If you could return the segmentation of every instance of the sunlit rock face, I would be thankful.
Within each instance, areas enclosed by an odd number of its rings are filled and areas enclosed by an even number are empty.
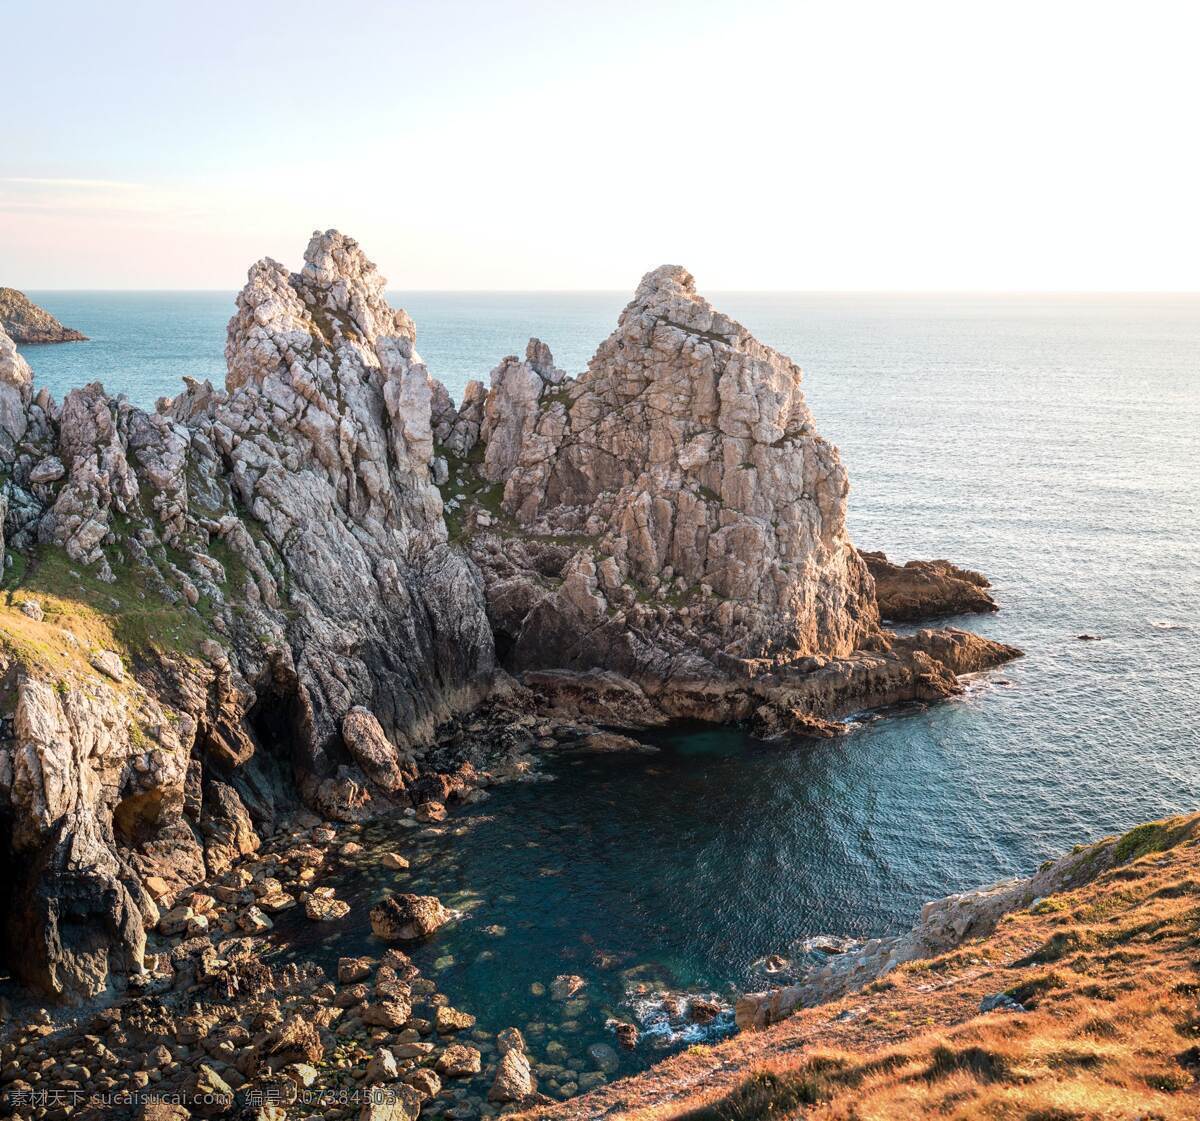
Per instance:
[[[493,372],[481,430],[480,474],[503,489],[498,508],[520,544],[493,550],[485,535],[473,537],[473,553],[488,575],[493,619],[512,641],[510,659],[516,667],[597,665],[624,670],[669,658],[720,653],[743,659],[847,655],[879,630],[871,579],[845,533],[847,478],[835,449],[818,434],[800,388],[801,370],[699,297],[686,270],[668,265],[648,273],[582,376],[564,380],[535,339],[524,362],[508,358]]]
[[[247,851],[301,801],[343,821],[407,803],[413,748],[430,744],[438,723],[474,707],[490,688],[495,659],[479,573],[447,540],[440,495],[431,478],[433,384],[414,348],[413,322],[383,299],[384,281],[353,240],[330,232],[313,236],[298,274],[266,259],[251,268],[228,331],[226,391],[194,382],[151,415],[93,384],[70,392],[60,407],[33,389],[29,368],[6,336],[0,334],[0,454],[9,548],[61,558],[58,594],[103,613],[117,630],[128,604],[154,604],[153,630],[124,652],[131,674],[113,651],[88,650],[30,604],[29,639],[62,661],[0,655],[0,670],[17,681],[17,719],[0,747],[0,840],[19,864],[19,903],[4,897],[5,959],[27,944],[18,973],[32,987],[59,1001],[86,998],[105,988],[111,971],[137,970],[156,907],[140,884],[153,877],[167,901]]]
[[[287,644],[312,711],[314,747],[336,737],[343,715],[355,704],[368,705],[395,742],[426,738],[437,720],[481,697],[491,675],[492,647],[478,574],[447,542],[440,495],[431,478],[433,384],[414,346],[415,330],[407,314],[387,306],[383,279],[354,240],[335,232],[313,235],[298,275],[267,259],[253,266],[229,329],[227,394],[191,422],[207,439],[239,510],[244,510],[286,569],[288,592]]]

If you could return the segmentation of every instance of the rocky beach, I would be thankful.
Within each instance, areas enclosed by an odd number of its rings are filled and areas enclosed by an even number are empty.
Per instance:
[[[946,561],[893,562],[857,549],[846,534],[847,473],[805,404],[799,368],[707,303],[682,267],[649,272],[582,375],[569,377],[537,338],[454,401],[421,362],[412,319],[386,302],[383,279],[352,238],[316,232],[297,273],[268,258],[252,266],[228,328],[226,387],[192,381],[149,414],[94,382],[52,401],[8,336],[0,334],[0,458],[4,465],[3,737],[0,758],[6,1000],[1,1082],[18,1117],[361,1116],[367,1121],[497,1115],[604,1092],[642,1026],[614,1016],[601,1037],[577,1030],[590,998],[583,976],[546,968],[545,1019],[484,1030],[479,1009],[455,1006],[416,952],[466,915],[450,900],[410,889],[420,838],[453,836],[459,815],[507,783],[536,781],[547,759],[569,751],[638,754],[650,733],[681,721],[743,727],[761,739],[839,739],[852,713],[960,696],[964,677],[1017,658],[1018,649],[953,627],[888,630],[882,620],[919,624],[995,607],[984,576]],[[738,1001],[737,1026],[750,1031],[991,930],[1001,914],[1080,883],[1062,871],[931,908],[909,938],[869,943],[833,959],[826,973]],[[282,964],[271,956],[282,927],[332,928],[348,917],[347,870],[368,859],[391,883],[369,912],[373,952]],[[649,992],[682,1024],[708,1024],[733,1010],[703,994]],[[363,839],[379,820],[399,823],[389,851]]]

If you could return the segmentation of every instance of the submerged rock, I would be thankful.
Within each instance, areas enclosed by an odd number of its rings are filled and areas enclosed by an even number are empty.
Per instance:
[[[587,1048],[588,1057],[599,1071],[608,1074],[614,1073],[619,1069],[620,1061],[618,1054],[611,1046],[605,1043],[594,1043]]]
[[[560,975],[555,977],[550,987],[550,994],[552,999],[558,1001],[567,1001],[583,990],[586,985],[585,979],[577,975]]]

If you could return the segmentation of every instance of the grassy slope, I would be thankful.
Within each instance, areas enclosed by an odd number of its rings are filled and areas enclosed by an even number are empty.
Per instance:
[[[783,1121],[790,1118],[866,1121],[924,1118],[1066,1121],[1137,1118],[1147,1121],[1200,1120],[1200,820],[1199,816],[1139,827],[1116,843],[1119,864],[1085,886],[1006,917],[993,935],[932,960],[910,963],[844,1000],[802,1012],[765,1032],[738,1036],[713,1048],[694,1048],[639,1077],[537,1116],[677,1121]],[[1029,1013],[978,1013],[981,998],[1006,991],[1029,1007]]]
[[[92,679],[97,676],[88,659],[100,649],[120,653],[128,668],[138,657],[157,655],[172,657],[195,655],[200,643],[211,635],[201,615],[181,604],[171,604],[146,586],[140,572],[116,568],[117,581],[110,585],[97,579],[92,571],[71,561],[60,549],[41,546],[28,561],[16,553],[0,596],[0,649],[21,665],[43,677],[71,682]],[[41,621],[30,618],[19,609],[24,600],[36,600],[45,615]]]

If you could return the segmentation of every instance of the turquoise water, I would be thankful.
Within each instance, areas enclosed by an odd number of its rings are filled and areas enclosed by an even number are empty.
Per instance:
[[[485,905],[418,953],[455,959],[443,969],[445,991],[491,1026],[537,1021],[548,1009],[527,987],[563,971],[588,975],[594,994],[576,1039],[590,1043],[626,993],[621,971],[643,963],[677,988],[724,990],[754,982],[753,961],[814,932],[866,936],[902,930],[928,898],[1022,872],[1075,843],[1165,814],[1200,809],[1200,297],[909,297],[754,295],[715,296],[715,302],[800,363],[820,430],[840,447],[852,481],[850,524],[856,542],[898,556],[946,556],[989,573],[1003,612],[961,622],[1028,651],[957,702],[865,723],[841,742],[763,746],[733,731],[673,734],[656,756],[553,761],[551,783],[506,788],[467,814],[467,836],[427,840],[430,861],[415,878],[433,891],[481,897]],[[25,350],[38,377],[55,391],[95,377],[145,403],[173,390],[181,373],[220,379],[229,295],[33,293],[34,298],[95,342]],[[538,334],[568,370],[580,370],[626,300],[621,294],[412,294],[395,297],[417,319],[419,351],[454,391]],[[366,908],[390,882],[362,870],[352,884],[357,911],[336,932],[347,947],[364,938]],[[591,961],[597,946],[621,963],[602,970]],[[507,927],[504,939],[481,932],[490,923]]]

